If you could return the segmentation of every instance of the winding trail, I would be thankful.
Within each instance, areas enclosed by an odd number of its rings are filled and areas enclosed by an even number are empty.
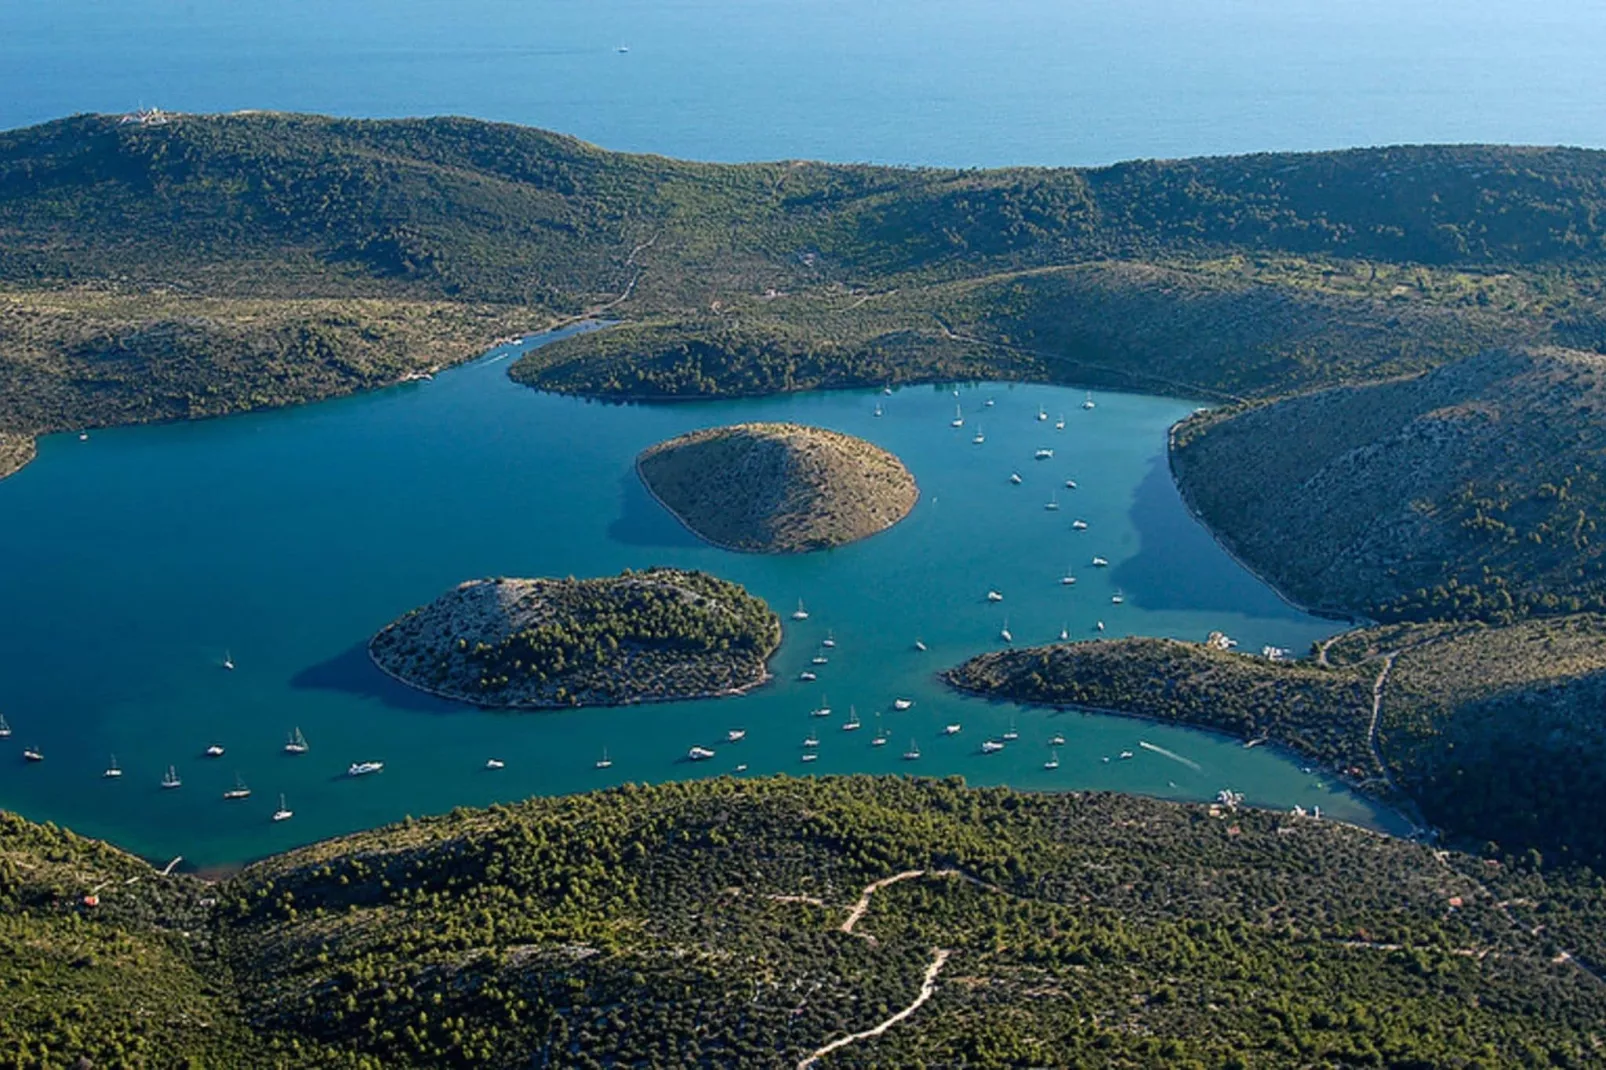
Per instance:
[[[950,949],[934,949],[933,960],[926,971],[920,992],[911,1004],[871,1029],[841,1037],[815,1050],[797,1064],[798,1070],[810,1070],[824,1056],[835,1050],[860,1041],[880,1036],[890,1028],[914,1014],[935,993],[936,979],[951,954]],[[921,871],[914,871],[888,879],[885,883],[921,875]]]
[[[1372,713],[1367,736],[1368,746],[1374,762],[1391,793],[1398,797],[1402,794],[1388,767],[1384,762],[1378,745],[1377,738],[1384,693],[1389,675],[1401,651],[1393,650],[1384,655],[1382,668],[1374,684],[1373,691]]]
[[[860,897],[850,910],[847,917],[840,926],[840,931],[852,935],[854,928],[868,911],[873,894],[886,887],[899,882],[928,875],[926,870],[909,870],[884,878],[865,887]],[[951,875],[956,871],[941,871],[933,875]]]

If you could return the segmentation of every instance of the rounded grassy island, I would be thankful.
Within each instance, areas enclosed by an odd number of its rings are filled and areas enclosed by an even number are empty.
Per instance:
[[[371,658],[380,669],[401,682],[439,696],[485,706],[508,708],[549,708],[677,700],[739,694],[768,679],[765,661],[781,642],[780,621],[765,603],[739,586],[696,571],[653,569],[606,578],[577,580],[495,578],[468,581],[382,629],[369,644]]]
[[[649,491],[695,535],[721,548],[746,552],[793,553],[829,548],[862,539],[891,527],[911,511],[920,493],[914,479],[896,456],[866,441],[834,431],[788,423],[749,423],[688,433],[650,447],[637,457],[637,471]]]

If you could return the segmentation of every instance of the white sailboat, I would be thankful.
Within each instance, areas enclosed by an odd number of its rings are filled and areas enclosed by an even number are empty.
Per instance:
[[[1018,472],[1010,474],[1009,482],[1014,485],[1018,485],[1022,483],[1022,478]]]
[[[110,758],[110,764],[103,773],[103,778],[110,779],[120,778],[122,775],[122,771],[117,761],[115,754],[112,754]]]
[[[1063,625],[1058,637],[1061,642],[1069,641],[1069,636],[1068,625]]]
[[[692,746],[688,752],[688,759],[692,761],[703,761],[713,758],[715,754],[714,750],[699,746]]]
[[[12,734],[12,730],[2,714],[0,716],[0,738],[10,738]]]
[[[1109,563],[1107,559],[1099,556],[1094,556],[1091,563],[1095,567],[1107,567]]]
[[[960,428],[964,426],[964,421],[960,406],[956,404],[955,411],[955,416],[951,423],[951,427],[956,428]]]
[[[816,735],[811,732],[809,736],[805,738],[802,745],[806,748],[817,748],[819,745],[819,741]]]
[[[176,768],[170,765],[163,777],[160,785],[162,789],[167,790],[177,789],[182,786],[182,781],[176,772]]]
[[[927,646],[922,639],[917,637],[914,643],[914,649],[919,652],[924,652],[928,650]]]
[[[203,752],[206,757],[213,758],[217,758],[223,756],[225,752],[225,748],[219,744],[214,743],[208,745]]]
[[[818,707],[811,711],[811,716],[819,718],[823,718],[831,716],[832,710],[826,697],[822,693],[821,703]]]
[[[1096,407],[1091,393],[1089,390],[1081,407],[1085,410],[1091,410]]]
[[[1047,413],[1045,408],[1040,405],[1036,417],[1038,421],[1047,421]]]
[[[820,645],[825,648],[829,649],[833,648],[837,645],[834,636],[834,632],[828,629],[827,635]]]
[[[1067,569],[1060,581],[1061,585],[1066,586],[1070,586],[1076,584],[1076,579],[1072,568],[1068,565]]]
[[[872,740],[872,746],[879,747],[884,746],[888,741],[881,724],[881,715],[879,710],[876,715],[876,729],[874,737]]]
[[[1058,417],[1058,418],[1055,424],[1055,429],[1061,431],[1065,429],[1066,423],[1065,417],[1062,412]]]
[[[982,754],[987,754],[995,753],[1005,749],[1005,744],[991,739],[983,741],[980,748]]]
[[[957,723],[952,723],[945,725],[944,732],[945,735],[956,735],[960,733],[962,726]]]
[[[495,758],[489,758],[485,763],[484,768],[488,771],[495,771],[505,769],[505,761]]]
[[[1000,632],[1001,639],[1007,643],[1012,643],[1013,637],[1008,625],[1008,616],[1006,615],[1003,626]]]
[[[1044,506],[1045,510],[1050,511],[1057,511],[1060,507],[1057,501],[1057,492],[1051,492],[1051,498]]]
[[[916,741],[912,739],[909,749],[903,753],[902,758],[907,761],[918,760],[921,755]]]
[[[893,704],[893,708],[898,711],[904,711],[909,709],[914,705],[914,701],[910,699],[899,698],[894,700]]]
[[[1111,598],[1111,603],[1115,605],[1119,605],[1124,603],[1124,594],[1118,590]]]
[[[287,738],[287,741],[283,748],[284,753],[291,755],[307,754],[310,748],[300,729],[297,726]]]
[[[245,784],[243,780],[237,772],[236,777],[236,783],[234,787],[224,792],[222,796],[224,800],[242,800],[247,798],[251,795],[251,791]]]
[[[842,726],[842,731],[853,731],[857,730],[861,727],[861,723],[856,711],[855,707],[850,705],[850,714],[849,718]]]
[[[973,444],[979,445],[985,443],[985,437],[983,432],[978,426],[978,428],[972,438]]]
[[[1019,734],[1016,725],[1015,719],[1012,715],[1009,729],[1001,735],[1001,739],[1007,742],[1018,740]]]
[[[1003,601],[1003,595],[996,590],[990,589],[986,595],[986,600],[989,602],[999,602]]]
[[[727,731],[727,741],[733,743],[739,742],[746,738],[748,731],[744,728],[732,729]]]
[[[1064,486],[1068,489],[1077,489],[1078,485],[1074,479],[1065,479]]]
[[[603,748],[602,755],[594,764],[594,768],[601,770],[610,769],[614,762],[609,756],[606,748]]]
[[[24,761],[36,763],[44,760],[42,752],[36,745],[25,749],[23,752]]]
[[[808,620],[809,615],[804,605],[804,601],[800,598],[796,609],[791,616],[793,620],[798,621]]]
[[[1051,754],[1050,758],[1044,762],[1044,769],[1051,771],[1060,768],[1060,761],[1058,757],[1057,750],[1053,750]]]
[[[222,666],[227,671],[233,671],[235,667],[231,652],[226,651]]]
[[[287,807],[285,797],[282,792],[279,797],[279,805],[272,815],[271,820],[274,822],[281,822],[289,819],[293,816],[293,812]]]
[[[1054,451],[1050,448],[1038,448],[1034,454],[1034,459],[1040,461],[1050,459],[1054,456]]]
[[[1088,529],[1089,525],[1085,520],[1079,519],[1073,521],[1072,525],[1072,529],[1076,531],[1084,531]]]
[[[881,404],[878,402],[874,405],[873,416],[878,418],[883,416],[884,412]]]

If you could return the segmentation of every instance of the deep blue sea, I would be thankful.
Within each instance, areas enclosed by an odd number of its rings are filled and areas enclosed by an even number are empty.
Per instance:
[[[1333,816],[1390,829],[1400,824],[1275,751],[1131,720],[1018,710],[945,693],[933,671],[1001,642],[1128,633],[1199,638],[1219,627],[1243,643],[1303,649],[1338,626],[1298,612],[1233,563],[1184,511],[1164,466],[1166,427],[1193,408],[1189,400],[1102,393],[1091,411],[1074,389],[976,384],[878,394],[849,392],[667,407],[611,406],[537,394],[507,381],[508,350],[428,382],[284,412],[46,439],[36,463],[0,485],[0,708],[16,731],[0,761],[0,804],[158,856],[217,866],[396,818],[535,793],[717,773],[916,771],[1033,788],[1108,788],[1199,800],[1229,786],[1268,806],[1320,805]],[[1130,158],[1421,141],[1606,142],[1598,57],[1606,53],[1606,4],[1570,0],[1534,5],[1489,2],[1038,0],[439,2],[225,4],[71,1],[0,6],[0,128],[82,111],[284,109],[367,116],[455,113],[553,128],[614,148],[719,160],[803,157],[939,165],[1094,164]],[[805,598],[811,619],[789,624],[772,685],[738,700],[516,716],[456,708],[388,684],[364,660],[363,643],[378,626],[461,580],[487,575],[595,575],[659,563],[705,568],[749,586],[784,612]],[[923,486],[915,514],[887,534],[831,553],[779,558],[728,554],[694,542],[636,485],[630,461],[644,445],[691,428],[754,418],[802,420],[865,436],[900,454]],[[750,735],[702,766],[681,760],[690,744],[718,743],[735,726]],[[356,782],[340,776],[349,761],[384,759],[385,773]],[[797,680],[829,634],[837,643],[813,684]],[[300,759],[282,755],[284,734],[301,727],[313,749]],[[1016,727],[1019,743],[983,756],[979,741]],[[238,775],[255,791],[244,803],[220,799]],[[1066,736],[1055,772],[1042,768],[1052,734]],[[804,766],[802,739],[818,733],[820,760]],[[177,792],[157,787],[169,764],[184,778]],[[281,791],[297,816],[270,824]],[[42,748],[44,763],[21,763],[24,745]],[[124,778],[100,777],[115,752]],[[892,744],[868,746],[879,722]],[[866,728],[840,730],[851,708]]]

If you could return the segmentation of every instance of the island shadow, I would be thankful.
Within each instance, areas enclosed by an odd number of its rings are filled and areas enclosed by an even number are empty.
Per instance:
[[[1155,611],[1226,612],[1272,617],[1289,615],[1291,607],[1274,591],[1242,567],[1216,542],[1211,532],[1190,514],[1173,480],[1166,455],[1158,456],[1134,492],[1129,515],[1139,539],[1139,552],[1115,567],[1113,578],[1133,604]]]
[[[607,528],[609,537],[625,545],[672,548],[698,547],[705,545],[649,494],[632,467],[620,482],[621,511],[619,517]]]
[[[360,643],[334,657],[301,670],[290,681],[295,689],[334,691],[380,701],[392,708],[443,714],[463,712],[477,708],[469,704],[442,699],[402,684],[383,673],[371,662],[366,643]]]

